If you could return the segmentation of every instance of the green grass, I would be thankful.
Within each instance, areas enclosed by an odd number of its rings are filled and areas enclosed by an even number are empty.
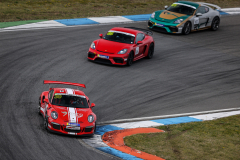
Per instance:
[[[132,148],[155,155],[168,160],[200,160],[240,160],[240,115],[238,115],[210,121],[187,123],[157,127],[160,129],[166,131],[163,133],[139,134],[127,137],[125,137],[124,141],[126,145]]]
[[[0,0],[0,22],[24,21],[27,20],[39,20],[46,19],[50,20],[57,19],[63,19],[91,17],[109,16],[126,15],[149,14],[157,10],[163,9],[165,5],[170,5],[177,0]],[[209,0],[205,2],[217,4],[223,8],[240,6],[240,0]],[[194,1],[199,1],[197,0],[191,0]]]

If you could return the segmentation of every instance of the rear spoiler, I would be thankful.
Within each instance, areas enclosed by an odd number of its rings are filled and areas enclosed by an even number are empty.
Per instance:
[[[149,30],[135,27],[125,27],[123,28],[127,28],[141,31],[147,33],[149,35],[153,35],[153,32]]]
[[[73,83],[69,82],[55,81],[45,80],[44,79],[43,84],[58,84],[71,85],[81,87],[86,88],[85,84]]]
[[[217,5],[209,3],[201,2],[196,2],[199,3],[202,5],[207,5],[207,6],[215,8],[215,10],[221,11],[221,7],[220,7]]]

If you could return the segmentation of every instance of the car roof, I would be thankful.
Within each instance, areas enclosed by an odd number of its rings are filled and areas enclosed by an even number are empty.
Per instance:
[[[192,6],[196,8],[198,8],[200,4],[198,3],[187,1],[179,1],[174,3],[180,3]]]
[[[84,92],[80,91],[80,90],[68,88],[54,88],[54,93],[56,94],[57,93],[61,94],[74,95],[78,95],[85,96]]]
[[[139,33],[145,33],[141,31],[128,28],[119,27],[115,27],[110,30],[112,30],[117,31],[124,32],[136,35]]]

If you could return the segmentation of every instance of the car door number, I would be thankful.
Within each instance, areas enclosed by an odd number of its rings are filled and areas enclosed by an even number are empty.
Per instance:
[[[197,17],[195,18],[194,19],[194,24],[199,24],[199,18]]]
[[[136,47],[135,54],[136,56],[139,52],[139,47]]]

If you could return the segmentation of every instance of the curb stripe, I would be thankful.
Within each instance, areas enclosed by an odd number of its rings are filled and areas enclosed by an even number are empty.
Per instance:
[[[69,26],[86,25],[102,24],[127,23],[141,21],[147,21],[151,15],[152,14],[143,14],[139,15],[134,15],[116,16],[96,17],[84,18],[68,19],[52,20],[35,23],[31,23],[32,22],[36,22],[36,20],[29,21],[9,22],[0,22],[0,32],[7,31],[19,30],[28,29],[33,29],[50,28],[65,27]],[[224,8],[226,9],[221,9],[220,14],[223,15],[236,14],[240,14],[240,8]],[[22,25],[18,25],[18,24],[26,24]],[[5,27],[3,26],[9,26],[7,27],[3,28]],[[27,24],[24,23],[28,23],[30,24]]]
[[[136,129],[132,129],[118,130],[105,133],[102,137],[104,143],[105,143],[112,148],[116,149],[122,152],[127,153],[138,158],[149,160],[163,160],[163,159],[154,155],[149,154],[135,149],[133,149],[125,145],[124,141],[124,137],[129,136],[136,134],[143,133],[151,133],[164,132],[164,131],[154,128],[134,128]]]
[[[182,123],[186,123],[193,122],[202,121],[202,120],[190,117],[178,117],[174,118],[162,119],[155,120],[151,120],[151,121],[159,123],[166,125],[177,124]]]
[[[131,152],[127,151],[126,152],[116,147],[112,148],[113,146],[109,144],[107,146],[104,142],[103,138],[110,133],[122,133],[126,131],[127,130],[134,130],[131,128],[149,127],[154,126],[154,127],[163,125],[167,125],[183,123],[194,122],[199,122],[207,120],[212,120],[216,119],[240,114],[240,108],[229,108],[231,109],[226,109],[209,111],[197,112],[172,115],[160,116],[155,116],[156,120],[148,120],[135,122],[111,124],[107,125],[97,126],[96,132],[93,138],[83,139],[84,142],[90,146],[101,151],[121,158],[126,160],[133,159],[139,160],[140,159],[135,156],[131,155],[128,154]],[[160,119],[158,118],[157,120],[157,117],[171,117],[171,118]],[[178,117],[179,115],[182,115],[182,117]],[[147,130],[150,128],[144,128]],[[183,116],[184,115],[190,115],[188,116]],[[176,115],[177,117],[172,117]],[[138,151],[142,153],[144,152]],[[127,120],[130,121],[130,119]],[[118,122],[117,119],[116,122]],[[151,117],[146,117],[149,118]]]
[[[101,135],[102,135],[107,132],[117,130],[122,130],[125,128],[122,128],[110,125],[106,125],[102,126],[97,126],[96,129],[96,134]]]
[[[67,26],[78,25],[84,25],[95,24],[99,24],[99,23],[87,18],[81,18],[77,19],[67,19],[55,20],[55,21],[65,25]]]

